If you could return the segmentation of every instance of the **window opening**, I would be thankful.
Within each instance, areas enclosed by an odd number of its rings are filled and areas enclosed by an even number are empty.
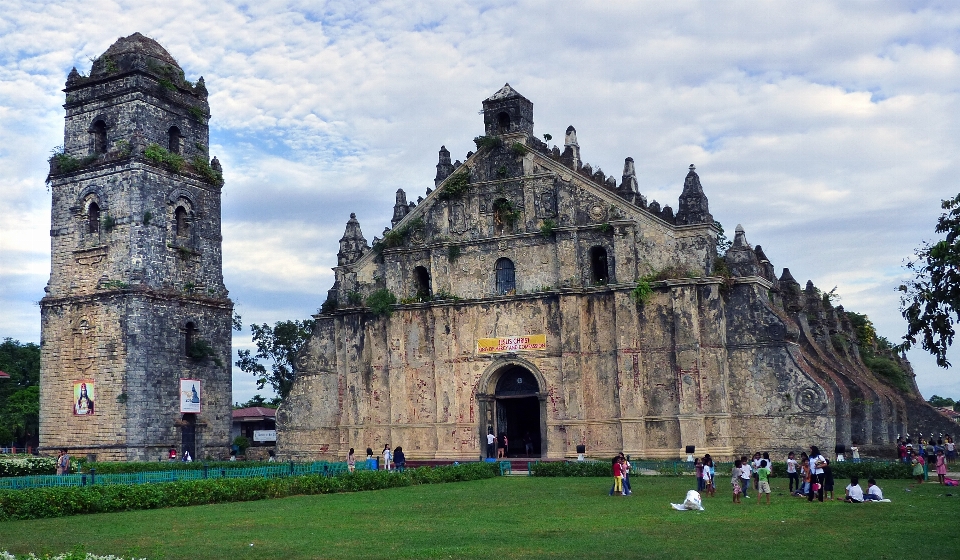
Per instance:
[[[500,133],[504,133],[509,132],[511,125],[511,120],[509,114],[505,112],[498,113],[498,125]]]
[[[192,348],[195,343],[197,338],[197,334],[198,330],[194,322],[187,322],[185,328],[185,355],[189,357]]]
[[[502,295],[515,291],[516,288],[514,263],[509,258],[501,258],[495,263],[496,281],[496,292]]]
[[[99,154],[106,153],[107,149],[106,130],[105,121],[99,120],[94,123],[92,128],[94,144],[93,149],[95,154]]]
[[[99,205],[95,202],[91,202],[88,208],[88,231],[92,234],[99,233],[100,229],[100,210]]]
[[[181,154],[181,141],[182,135],[179,128],[176,126],[172,126],[168,132],[168,152],[175,154]]]
[[[432,296],[432,290],[430,276],[426,268],[422,266],[417,266],[414,270],[414,280],[417,300],[422,301],[428,301]]]
[[[183,206],[178,206],[175,212],[175,232],[177,237],[184,237],[188,235],[189,229],[189,225],[187,219],[187,212]]]
[[[606,249],[602,247],[593,247],[590,251],[590,258],[592,277],[592,283],[602,285],[607,284],[609,280],[608,275],[608,262]]]

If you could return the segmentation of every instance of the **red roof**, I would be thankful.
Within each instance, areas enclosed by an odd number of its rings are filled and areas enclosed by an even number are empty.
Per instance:
[[[232,410],[232,419],[238,419],[263,418],[263,417],[276,418],[276,409],[264,407],[248,407],[250,408],[236,409]]]
[[[10,375],[5,372],[1,371],[0,372],[0,379],[9,379],[10,377]]]

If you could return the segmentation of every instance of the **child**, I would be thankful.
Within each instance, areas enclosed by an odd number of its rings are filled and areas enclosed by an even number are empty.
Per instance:
[[[757,472],[759,469],[761,460],[762,460],[760,452],[756,452],[754,455],[751,463],[753,480],[753,487],[756,491],[759,487],[759,480]]]
[[[743,493],[743,498],[749,499],[748,492],[751,485],[752,473],[752,469],[750,463],[745,455],[741,457],[741,482]]]
[[[809,494],[810,486],[812,479],[811,472],[809,466],[809,459],[806,452],[802,452],[800,457],[801,477],[803,482],[801,492],[797,495],[803,497]]]
[[[938,450],[936,456],[936,470],[938,478],[939,484],[943,485],[945,477],[947,470],[947,465],[945,456],[943,450]]]
[[[741,497],[742,490],[740,482],[742,473],[741,468],[742,465],[741,460],[737,459],[734,464],[731,475],[731,483],[733,495],[732,499],[734,504],[740,504],[741,502],[740,495]]]
[[[611,494],[616,493],[623,495],[622,484],[622,468],[620,456],[613,459],[613,465],[612,469],[614,480],[614,485]]]
[[[707,489],[711,497],[715,496],[716,488],[715,484],[716,476],[715,463],[713,459],[708,454],[705,456],[709,457],[708,467],[706,467],[709,471],[709,475],[710,477]]]
[[[787,460],[787,472],[789,480],[789,490],[791,494],[795,491],[794,485],[796,482],[796,490],[800,490],[800,482],[799,475],[797,471],[797,463],[794,452],[789,452]]]
[[[704,466],[700,458],[696,458],[694,466],[695,472],[697,479],[697,491],[703,493],[705,486],[703,478],[703,474]]]
[[[864,498],[865,501],[879,501],[883,500],[883,495],[881,489],[877,485],[875,479],[871,478],[868,481],[868,489],[867,494]]]
[[[824,492],[829,495],[828,500],[834,500],[834,480],[831,463],[828,459],[825,459],[825,466],[823,467],[824,475]]]
[[[924,475],[922,458],[912,452],[910,453],[911,463],[913,467],[912,474],[916,478],[916,484],[922,484]]]
[[[859,485],[859,480],[857,476],[851,476],[850,484],[846,486],[846,493],[844,501],[848,503],[861,503],[864,501],[864,497],[862,489]]]
[[[771,472],[768,466],[767,460],[763,459],[760,462],[760,468],[757,470],[758,484],[757,492],[758,490],[757,499],[758,505],[760,504],[761,496],[766,493],[767,503],[769,506],[770,502],[770,497],[771,491],[768,478]]]
[[[705,491],[707,495],[712,496],[711,490],[713,486],[713,480],[711,476],[711,471],[710,466],[712,459],[707,458],[704,462],[702,473],[702,480]]]

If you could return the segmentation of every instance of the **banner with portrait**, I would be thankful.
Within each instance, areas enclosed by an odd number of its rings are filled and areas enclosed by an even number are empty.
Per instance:
[[[73,400],[72,402],[73,414],[79,416],[87,416],[95,414],[95,384],[94,380],[88,379],[78,380],[73,382]]]
[[[194,413],[199,414],[201,411],[201,381],[194,379],[180,379],[180,413]]]

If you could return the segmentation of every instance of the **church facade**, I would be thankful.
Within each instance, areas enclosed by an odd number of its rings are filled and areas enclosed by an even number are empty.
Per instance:
[[[911,397],[876,376],[860,361],[857,336],[842,308],[834,309],[811,282],[803,289],[785,268],[779,279],[760,247],[751,246],[739,226],[730,249],[718,254],[718,229],[693,164],[686,175],[676,212],[640,194],[633,160],[627,157],[620,182],[582,162],[575,129],[568,128],[562,149],[548,146],[533,133],[533,104],[508,85],[483,102],[484,134],[464,162],[451,163],[449,151],[441,147],[435,185],[419,203],[408,202],[404,190],[397,191],[392,227],[368,244],[352,214],[340,243],[335,284],[316,319],[312,338],[301,357],[298,380],[278,414],[278,452],[292,458],[344,457],[348,450],[402,446],[409,458],[469,461],[485,454],[487,433],[507,436],[509,456],[575,458],[579,445],[594,457],[621,451],[648,459],[684,456],[687,445],[722,458],[758,449],[776,451],[816,444],[827,450],[835,445],[884,446],[906,432],[919,391]]]
[[[223,180],[218,161],[207,156],[209,107],[203,78],[190,84],[175,60],[154,40],[135,34],[118,40],[94,62],[88,77],[73,69],[66,82],[64,147],[52,157],[48,184],[52,193],[51,274],[41,304],[40,450],[51,453],[61,448],[102,460],[156,460],[173,447],[199,458],[224,456],[229,446],[231,392],[231,334],[233,305],[222,280],[220,197]]]

